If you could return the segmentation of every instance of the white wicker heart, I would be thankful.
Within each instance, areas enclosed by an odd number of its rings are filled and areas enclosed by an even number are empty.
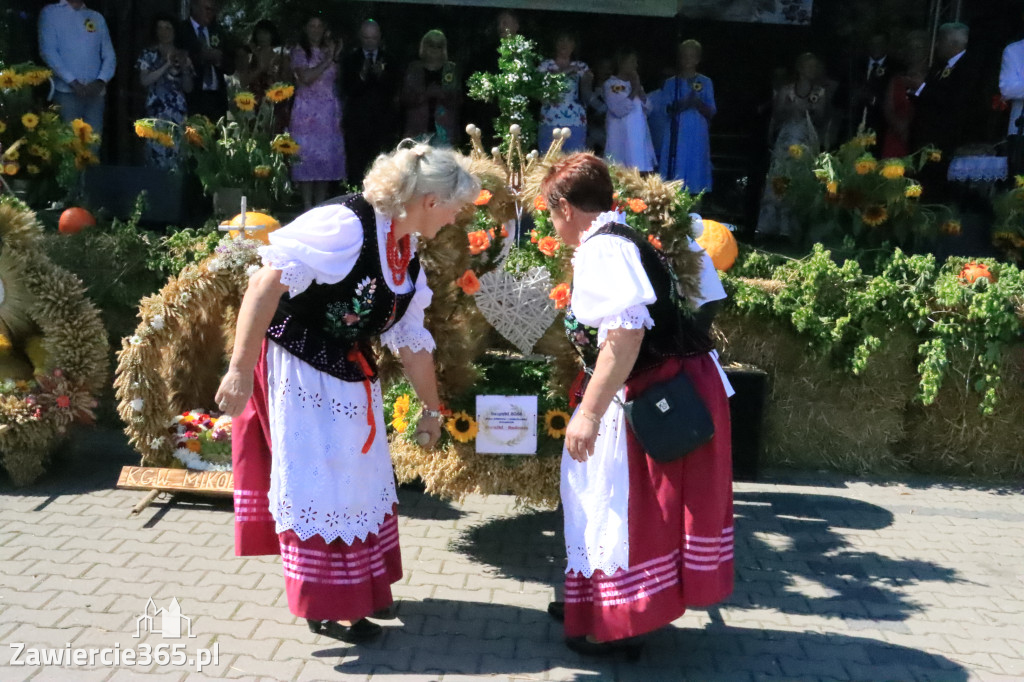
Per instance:
[[[501,335],[512,343],[524,354],[530,353],[537,342],[545,333],[557,317],[557,311],[549,295],[551,288],[550,276],[546,269],[538,267],[530,269],[521,278],[500,269],[490,272],[480,277],[481,288],[474,296],[480,311],[487,320]]]

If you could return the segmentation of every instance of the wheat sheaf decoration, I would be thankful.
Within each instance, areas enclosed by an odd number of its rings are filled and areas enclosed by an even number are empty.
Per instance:
[[[122,340],[114,385],[119,403],[118,409],[131,445],[142,455],[142,466],[184,467],[187,463],[177,456],[172,426],[176,418],[199,407],[212,407],[216,390],[231,350],[238,309],[250,276],[261,266],[257,250],[261,243],[249,239],[225,237],[212,255],[200,263],[187,266],[156,294],[141,300],[139,311],[140,322],[133,335]],[[189,468],[214,468],[213,463],[197,457],[187,461]]]
[[[45,472],[52,453],[74,423],[92,423],[96,397],[109,377],[108,340],[98,311],[86,297],[80,279],[54,264],[42,249],[43,230],[29,207],[12,197],[0,197],[0,462],[14,484],[22,487],[35,481]]]

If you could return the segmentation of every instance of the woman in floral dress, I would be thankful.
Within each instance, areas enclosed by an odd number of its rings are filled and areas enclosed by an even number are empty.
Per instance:
[[[382,628],[365,617],[390,610],[393,600],[390,586],[402,577],[397,518],[397,498],[372,343],[376,339],[396,352],[424,409],[416,428],[417,440],[429,449],[441,435],[441,410],[433,359],[434,340],[424,326],[424,312],[432,296],[416,254],[416,238],[430,239],[479,193],[479,184],[468,170],[468,160],[454,152],[418,144],[378,158],[364,181],[364,191],[317,207],[270,235],[268,245],[260,250],[264,265],[250,280],[239,312],[233,355],[216,397],[220,410],[234,417],[232,445],[237,555],[281,554],[289,610],[307,620],[310,630],[352,643],[378,637]]]
[[[299,145],[299,161],[292,166],[292,178],[299,186],[304,206],[308,210],[326,199],[330,183],[346,178],[341,104],[335,89],[338,62],[343,48],[341,41],[334,41],[322,19],[314,15],[307,21],[300,44],[291,51],[291,63],[297,83],[290,123],[290,132]]]
[[[187,113],[186,94],[191,91],[193,84],[193,67],[187,53],[175,47],[175,20],[168,15],[160,15],[153,21],[152,34],[154,44],[140,54],[136,66],[142,86],[146,88],[145,112],[147,117],[163,119],[178,124],[183,124]],[[167,169],[177,168],[180,159],[177,145],[166,147],[150,139],[146,144],[146,164]]]
[[[562,147],[567,153],[585,149],[587,137],[587,122],[586,103],[591,101],[594,76],[586,63],[572,59],[576,48],[576,38],[570,33],[560,33],[555,44],[555,58],[542,61],[538,68],[541,73],[559,73],[566,76],[568,88],[557,101],[544,104],[541,109],[541,123],[538,134],[538,148],[543,151],[551,145],[553,130],[568,127],[572,133],[569,139]]]

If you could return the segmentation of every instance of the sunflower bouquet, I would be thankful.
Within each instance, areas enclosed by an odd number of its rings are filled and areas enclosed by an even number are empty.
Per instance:
[[[288,100],[294,95],[294,85],[278,83],[268,89],[261,103],[251,92],[239,92],[234,96],[229,114],[214,123],[204,116],[191,116],[184,124],[158,119],[141,119],[135,122],[135,131],[138,136],[168,147],[180,144],[186,156],[194,161],[196,173],[207,195],[231,188],[239,188],[248,199],[249,205],[257,208],[272,209],[286,202],[291,189],[288,173],[289,161],[300,152],[298,144],[288,133],[275,133],[275,104]]]
[[[790,145],[787,156],[774,166],[769,182],[772,192],[783,200],[796,217],[805,225],[804,236],[808,243],[851,237],[858,247],[877,247],[887,243],[906,249],[921,248],[941,234],[959,234],[960,225],[951,210],[944,205],[927,203],[927,190],[916,178],[925,165],[941,160],[941,152],[930,146],[902,158],[877,159],[870,150],[876,143],[876,135],[868,131],[862,131],[834,152],[816,153],[803,144]]]
[[[43,85],[47,84],[51,76],[51,71],[30,63],[7,67],[0,65],[0,172],[6,180],[15,180],[25,189],[26,199],[30,205],[37,205],[56,198],[59,190],[71,191],[77,182],[79,172],[99,161],[94,151],[99,140],[89,125],[79,118],[69,124],[62,121],[54,108],[45,106]]]

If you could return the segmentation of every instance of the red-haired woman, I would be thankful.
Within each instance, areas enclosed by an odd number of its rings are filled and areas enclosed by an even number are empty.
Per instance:
[[[633,658],[640,654],[640,642],[634,638],[666,625],[683,614],[687,606],[707,606],[726,599],[733,587],[731,448],[727,398],[719,372],[709,354],[711,342],[680,310],[672,272],[657,250],[613,212],[613,186],[605,163],[591,154],[574,154],[552,166],[541,188],[560,239],[575,250],[572,298],[566,320],[567,333],[592,373],[568,427],[562,461],[561,484],[568,561],[564,603],[552,602],[548,612],[564,620],[567,646],[583,654],[600,655],[623,652]],[[619,403],[643,393],[647,387],[683,373],[689,377],[712,416],[716,430],[713,439],[684,458],[661,464],[648,457],[629,430]]]

